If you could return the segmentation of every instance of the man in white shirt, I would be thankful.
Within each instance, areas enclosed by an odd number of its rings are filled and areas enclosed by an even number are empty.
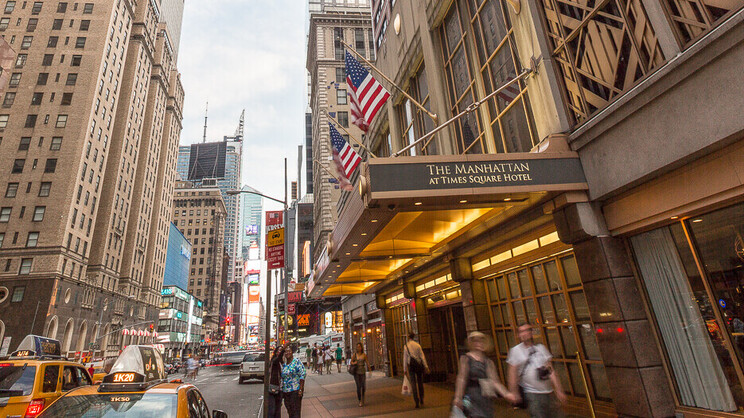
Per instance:
[[[523,397],[531,417],[540,418],[552,418],[563,417],[560,405],[556,404],[553,392],[562,405],[566,400],[566,396],[563,391],[559,378],[552,368],[551,362],[552,356],[546,347],[541,344],[534,344],[531,324],[521,324],[518,329],[518,333],[521,343],[510,349],[507,360],[509,367],[509,389],[516,398],[516,402],[520,403]],[[524,394],[519,391],[520,386]]]
[[[420,344],[415,341],[415,335],[413,332],[409,334],[408,341],[404,347],[403,362],[403,369],[405,374],[408,378],[412,387],[412,390],[415,403],[415,408],[419,408],[423,403],[424,394],[423,379],[423,374],[429,372],[428,364]]]

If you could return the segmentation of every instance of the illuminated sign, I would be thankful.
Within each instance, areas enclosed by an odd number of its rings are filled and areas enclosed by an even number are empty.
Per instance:
[[[260,300],[260,287],[256,285],[253,285],[248,287],[249,298],[248,299],[249,303],[258,303]]]
[[[34,355],[35,354],[33,351],[27,350],[20,350],[15,353],[15,356],[20,357],[30,357]]]
[[[135,378],[135,373],[128,372],[126,373],[123,372],[119,373],[115,373],[113,376],[113,383],[130,383],[134,382]]]
[[[245,228],[245,234],[248,235],[257,235],[258,233],[258,225],[247,225]]]
[[[300,326],[309,326],[310,324],[310,314],[303,314],[297,316],[297,325]]]
[[[302,301],[302,293],[304,292],[298,291],[294,292],[289,292],[288,295],[288,302],[291,303],[298,303]]]
[[[161,292],[161,295],[165,296],[166,295],[171,295],[173,293],[173,289],[171,288],[163,288]]]
[[[333,325],[333,313],[329,312],[326,312],[324,316],[325,318],[325,327],[327,328],[331,328]]]

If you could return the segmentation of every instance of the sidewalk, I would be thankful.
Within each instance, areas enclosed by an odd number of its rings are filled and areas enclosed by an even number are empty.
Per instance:
[[[415,409],[412,396],[401,396],[402,379],[385,377],[382,372],[372,372],[367,375],[367,383],[366,402],[364,407],[359,407],[353,377],[342,368],[342,373],[335,372],[321,375],[308,373],[305,385],[305,392],[302,404],[302,418],[380,416],[406,418],[422,418],[449,417],[453,395],[453,388],[447,384],[425,384],[425,403],[421,409]],[[524,411],[515,411],[502,400],[498,400],[496,408],[496,417],[527,417]],[[286,411],[283,407],[283,417],[287,417]]]

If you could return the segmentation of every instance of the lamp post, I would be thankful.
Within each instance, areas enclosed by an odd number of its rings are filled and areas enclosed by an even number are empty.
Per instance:
[[[266,303],[265,318],[265,341],[264,345],[265,355],[264,366],[265,374],[270,372],[270,344],[271,322],[271,284],[272,280],[267,277]],[[257,195],[270,200],[283,204],[283,215],[282,224],[285,231],[286,238],[286,227],[287,223],[286,218],[288,205],[287,204],[287,160],[285,157],[284,162],[284,200],[280,200],[263,194],[258,192],[247,190],[230,190],[226,192],[229,195],[238,195],[242,193]],[[284,257],[283,277],[285,278],[284,289],[285,308],[284,323],[284,334],[286,338],[287,326],[286,303],[287,300],[288,286],[286,278],[286,257],[287,253],[285,246]],[[264,417],[268,417],[268,406],[266,402],[268,398],[270,378],[264,378],[264,392],[263,396],[264,402]],[[277,335],[277,344],[279,337],[278,332]]]

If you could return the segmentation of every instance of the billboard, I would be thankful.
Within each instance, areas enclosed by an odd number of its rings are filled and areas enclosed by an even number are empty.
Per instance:
[[[260,301],[260,286],[256,285],[250,285],[248,288],[249,297],[248,302],[251,303],[259,303]]]

